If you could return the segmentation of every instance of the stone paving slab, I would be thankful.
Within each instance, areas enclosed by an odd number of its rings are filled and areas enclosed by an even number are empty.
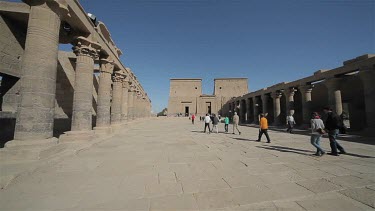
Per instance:
[[[326,155],[322,157],[316,157],[312,155],[315,151],[307,136],[274,131],[270,131],[272,144],[255,142],[259,129],[250,127],[241,127],[242,135],[237,135],[221,133],[217,134],[202,134],[203,123],[198,122],[194,125],[186,118],[152,118],[145,120],[138,120],[126,125],[113,136],[88,144],[69,144],[70,155],[55,157],[53,162],[43,161],[8,161],[0,163],[1,177],[14,176],[23,170],[27,173],[14,179],[0,191],[0,210],[336,210],[374,210],[375,174],[375,146],[356,142],[339,141],[349,153],[338,157]],[[329,143],[327,138],[323,138],[321,146],[329,152]],[[30,171],[30,165],[39,167]],[[223,131],[223,124],[218,126]]]

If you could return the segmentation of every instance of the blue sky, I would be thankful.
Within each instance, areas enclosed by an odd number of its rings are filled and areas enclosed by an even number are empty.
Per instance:
[[[107,25],[116,44],[124,52],[120,59],[125,65],[131,68],[152,100],[153,110],[157,112],[168,106],[169,78],[203,78],[203,92],[210,95],[213,91],[213,79],[223,77],[249,77],[249,90],[254,91],[284,81],[291,81],[307,76],[320,69],[329,69],[341,66],[343,61],[368,53],[375,53],[375,0],[325,0],[267,0],[263,1],[241,0],[115,0],[108,1],[95,0],[79,0],[86,11],[94,14],[101,21]]]

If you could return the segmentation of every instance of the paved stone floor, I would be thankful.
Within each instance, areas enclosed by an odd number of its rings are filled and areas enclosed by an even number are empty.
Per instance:
[[[241,135],[224,134],[202,134],[203,123],[198,122],[193,126],[187,118],[159,118],[135,121],[114,136],[97,143],[88,148],[79,150],[69,156],[62,157],[56,162],[39,167],[25,176],[14,179],[10,185],[0,191],[0,210],[341,210],[375,210],[375,145],[340,141],[349,153],[338,157],[326,155],[322,157],[313,157],[314,149],[310,144],[309,136],[288,134],[283,132],[270,132],[271,144],[255,142],[258,130],[251,127],[240,127]],[[328,139],[324,138],[321,143],[325,149],[329,149]],[[219,128],[223,130],[222,123]]]

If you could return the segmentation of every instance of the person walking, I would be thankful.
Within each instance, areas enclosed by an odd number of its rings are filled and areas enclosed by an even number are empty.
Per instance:
[[[331,152],[330,154],[334,156],[339,156],[339,154],[346,154],[346,153],[345,149],[336,141],[339,132],[340,124],[340,117],[335,113],[328,107],[323,108],[323,110],[326,115],[325,128],[328,132],[329,141],[330,141]],[[337,151],[339,150],[340,152]]]
[[[240,136],[241,134],[241,133],[238,128],[239,120],[239,115],[238,117],[237,112],[234,112],[233,121],[233,134],[235,134],[235,128],[238,132]]]
[[[316,146],[317,151],[315,155],[317,156],[321,156],[325,154],[327,153],[320,147],[320,140],[322,136],[323,133],[324,135],[324,127],[325,127],[323,122],[320,118],[319,114],[317,112],[313,112],[312,114],[311,121],[311,140],[310,138],[311,143],[315,148]]]
[[[225,132],[228,133],[229,117],[225,117],[224,120],[225,126],[224,124],[225,130]]]
[[[260,114],[260,128],[258,138],[258,140],[256,141],[260,142],[263,134],[265,134],[265,135],[267,139],[267,143],[270,143],[271,141],[268,134],[268,120],[266,119],[264,114]]]
[[[193,125],[194,123],[195,117],[194,113],[191,117],[192,123]]]
[[[211,132],[215,131],[213,130],[216,129],[216,133],[218,133],[218,125],[219,121],[218,117],[214,114],[213,115],[213,122],[212,120],[213,127]]]
[[[204,127],[204,133],[206,133],[206,128],[208,128],[208,132],[209,134],[211,130],[210,127],[211,118],[210,118],[209,114],[206,114],[205,118],[204,119],[205,126]]]
[[[286,123],[288,126],[287,132],[292,133],[293,133],[293,129],[295,124],[296,124],[295,120],[291,112],[286,118]]]

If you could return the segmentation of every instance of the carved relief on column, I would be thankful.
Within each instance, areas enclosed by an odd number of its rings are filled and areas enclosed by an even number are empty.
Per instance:
[[[134,106],[134,114],[135,118],[139,118],[140,110],[140,90],[137,88],[135,92],[134,104],[133,108]]]
[[[290,114],[293,115],[295,111],[294,110],[294,97],[296,91],[298,91],[294,88],[289,88],[284,91],[286,98],[286,111],[287,111],[286,115]]]
[[[311,112],[311,106],[312,102],[311,93],[313,88],[312,85],[303,85],[298,87],[299,91],[300,90],[302,98],[302,105],[303,123],[305,124],[309,124],[312,110]]]
[[[20,103],[17,109],[17,113],[14,137],[15,140],[39,140],[48,139],[53,137],[54,116],[55,108],[56,77],[58,55],[59,33],[62,13],[68,14],[68,8],[59,7],[59,3],[55,1],[24,1],[31,6],[30,8],[24,52],[21,59],[21,68],[22,74],[20,86]]]
[[[333,109],[335,109],[335,112],[339,115],[341,115],[342,111],[342,102],[340,86],[340,79],[336,78],[325,79],[324,85],[327,87],[328,95],[328,100],[329,106]]]
[[[109,127],[110,125],[111,113],[110,115],[111,99],[111,85],[112,83],[111,76],[113,73],[114,65],[112,60],[108,59],[101,59],[100,62],[100,68],[99,83],[98,96],[97,111],[97,115],[96,126],[99,127]]]
[[[129,102],[128,95],[129,89],[130,87],[129,82],[129,78],[127,77],[126,76],[122,82],[122,101],[122,108],[121,121],[124,122],[128,120],[128,100]]]
[[[128,120],[133,120],[134,118],[134,98],[135,86],[134,86],[132,81],[129,81],[129,86],[130,84],[128,92]]]
[[[125,76],[122,70],[119,70],[114,73],[112,78],[113,82],[113,92],[112,99],[111,118],[111,124],[117,124],[121,122],[122,110],[122,98],[123,94],[122,92],[123,88],[122,83]]]
[[[279,125],[281,121],[280,122],[281,107],[280,103],[280,99],[282,95],[282,92],[278,91],[276,91],[272,93],[272,96],[274,104],[274,125]]]
[[[84,37],[78,37],[75,41],[76,43],[73,50],[77,57],[76,62],[75,81],[73,103],[72,126],[72,131],[87,131],[92,129],[92,106],[93,84],[93,80],[94,60],[98,59],[98,54],[100,51],[100,45]]]

